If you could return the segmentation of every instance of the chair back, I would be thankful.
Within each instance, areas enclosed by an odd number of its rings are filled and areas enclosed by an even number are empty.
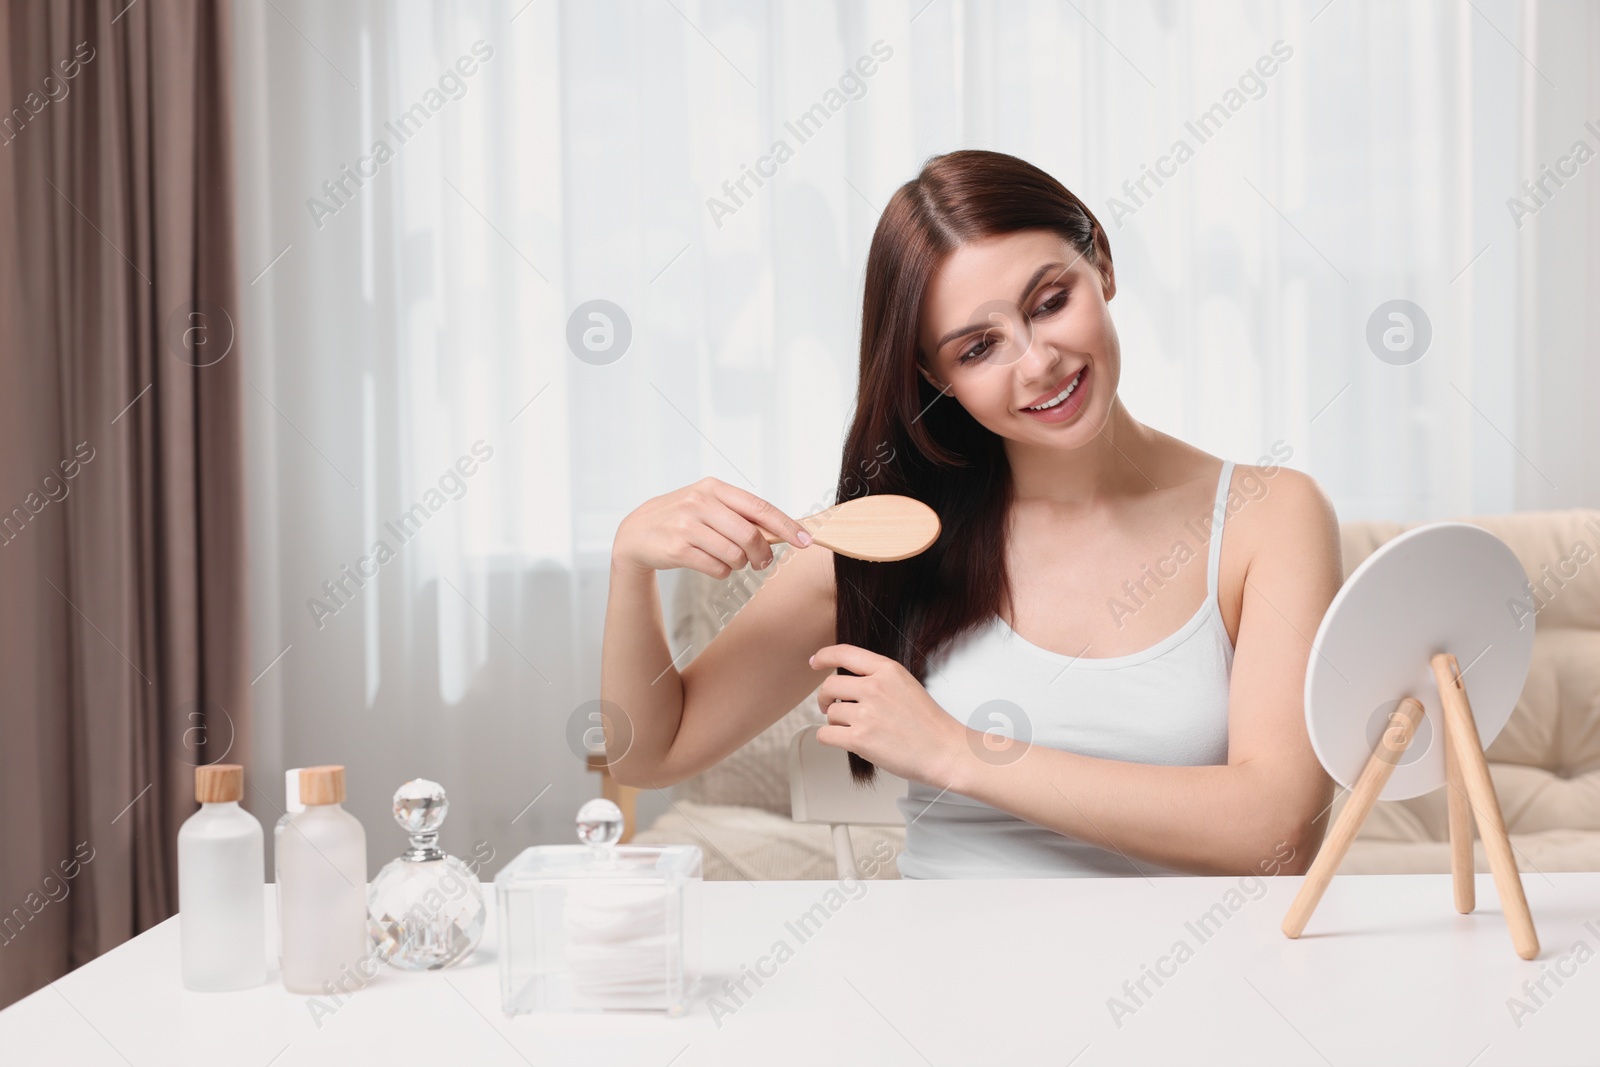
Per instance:
[[[848,831],[849,824],[900,825],[905,821],[895,801],[907,793],[907,781],[879,768],[872,786],[858,785],[851,776],[847,750],[822,744],[816,736],[820,727],[812,725],[795,734],[789,747],[789,773],[792,818],[798,823],[828,823],[832,832],[838,878],[856,874],[854,854]]]

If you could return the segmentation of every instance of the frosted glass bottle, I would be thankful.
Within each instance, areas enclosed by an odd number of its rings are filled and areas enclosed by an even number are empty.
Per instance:
[[[281,839],[292,815],[305,809],[299,800],[298,778],[301,768],[293,768],[285,771],[285,810],[275,825],[273,855],[275,888],[282,878],[281,869]],[[281,972],[283,954],[282,923],[282,894],[275,891],[276,918],[276,954]]]
[[[364,830],[358,820],[341,806],[346,796],[343,766],[304,767],[299,774],[300,801],[305,810],[292,814],[278,843],[280,850],[278,864],[282,941],[281,979],[286,990],[313,995],[355,991],[376,971],[370,959],[367,923],[366,847]]]
[[[242,796],[242,765],[217,764],[195,768],[195,791],[202,808],[187,819],[178,832],[179,929],[182,982],[187,989],[206,992],[239,990],[261,985],[266,979],[266,953],[262,890],[264,838],[260,823],[237,804]]]

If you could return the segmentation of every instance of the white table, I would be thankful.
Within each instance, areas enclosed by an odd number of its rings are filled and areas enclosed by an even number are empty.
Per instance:
[[[464,967],[426,975],[387,969],[318,1026],[303,997],[284,992],[271,969],[267,985],[234,994],[196,994],[180,987],[177,920],[168,921],[0,1012],[0,1061],[10,1064],[259,1065],[475,1064],[695,1065],[842,1064],[908,1065],[1178,1063],[1365,1064],[1594,1064],[1600,1061],[1600,872],[1523,876],[1543,948],[1538,960],[1521,961],[1513,952],[1489,875],[1477,877],[1478,912],[1456,915],[1448,875],[1337,877],[1300,941],[1285,939],[1278,926],[1301,879],[1175,878],[856,883],[853,898],[833,882],[706,882],[705,968],[718,974],[686,1017],[599,1016],[506,1018],[500,1012],[493,921],[480,949]],[[714,1020],[707,997],[725,977],[758,965],[772,975],[732,1015]],[[803,940],[788,926],[833,889],[842,903]],[[1138,1005],[1123,988],[1143,977],[1148,994]],[[1548,994],[1533,1002],[1523,984],[1543,977]],[[775,966],[763,962],[782,941],[793,955]],[[1507,1005],[1512,997],[1534,1009],[1518,1018]],[[1134,1009],[1114,1020],[1110,997]],[[1212,923],[1201,929],[1200,917],[1219,904]],[[272,931],[271,885],[263,898]],[[1146,967],[1167,972],[1158,987]]]

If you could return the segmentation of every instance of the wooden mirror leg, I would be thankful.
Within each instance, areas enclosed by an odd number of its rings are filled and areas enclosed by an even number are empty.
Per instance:
[[[1413,737],[1424,713],[1422,704],[1413,697],[1406,697],[1400,704],[1357,780],[1350,798],[1316,856],[1282,924],[1282,930],[1289,938],[1298,938],[1391,774]]]
[[[1454,901],[1457,912],[1468,915],[1475,910],[1475,869],[1473,847],[1474,822],[1464,778],[1448,735],[1449,725],[1442,714],[1438,724],[1444,748],[1446,773],[1449,834]]]
[[[1521,958],[1531,960],[1539,954],[1538,940],[1488,768],[1487,762],[1455,657],[1446,652],[1432,657],[1431,664],[1439,688],[1446,721],[1446,736],[1455,754],[1495,881],[1497,891],[1516,952]]]

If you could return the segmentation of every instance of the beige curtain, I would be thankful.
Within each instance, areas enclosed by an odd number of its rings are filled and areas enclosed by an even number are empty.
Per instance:
[[[0,810],[6,830],[0,869],[0,1007],[170,916],[176,910],[175,835],[193,804],[193,764],[247,761],[249,675],[245,654],[239,350],[232,342],[238,290],[234,253],[228,9],[190,0],[44,0],[0,6],[0,331]]]

